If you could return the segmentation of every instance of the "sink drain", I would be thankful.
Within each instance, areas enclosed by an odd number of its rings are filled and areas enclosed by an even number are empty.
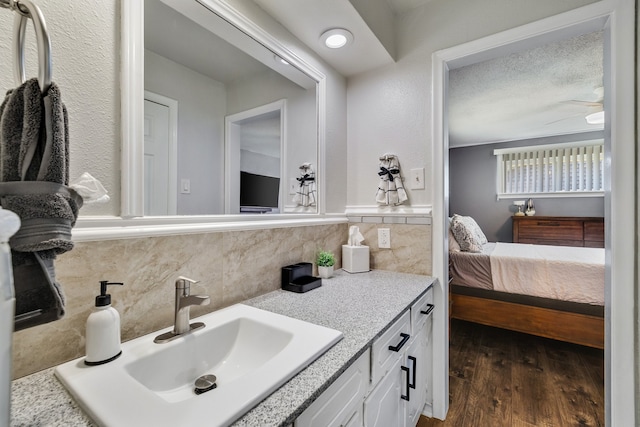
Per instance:
[[[195,384],[195,388],[194,392],[198,395],[209,391],[217,387],[216,381],[217,379],[215,375],[210,374],[204,375],[196,379]]]

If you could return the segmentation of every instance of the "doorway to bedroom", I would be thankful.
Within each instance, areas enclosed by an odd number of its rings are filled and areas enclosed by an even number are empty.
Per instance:
[[[489,417],[493,421],[506,420],[505,425],[525,423],[554,425],[564,419],[585,419],[588,425],[604,425],[604,192],[602,188],[604,120],[590,120],[593,114],[603,113],[604,33],[600,30],[556,40],[449,71],[449,213],[453,218],[449,238],[449,267],[452,322],[450,340],[450,384],[452,395],[465,396],[464,390],[486,390],[498,404],[473,408],[474,417]],[[469,220],[483,240],[470,245],[465,232]],[[452,408],[453,418],[469,417],[466,400]],[[493,376],[478,375],[478,365],[491,364]],[[466,346],[470,334],[478,339],[473,349]],[[564,393],[556,393],[557,380],[562,378]],[[571,360],[571,369],[560,365],[562,359]]]
[[[621,209],[633,210],[634,191],[631,183],[624,183],[623,175],[634,176],[633,155],[633,93],[624,93],[619,82],[633,83],[633,62],[625,60],[621,52],[633,53],[632,39],[620,37],[622,25],[618,23],[614,25],[610,19],[610,5],[599,4],[587,7],[460,46],[434,53],[434,159],[435,175],[443,177],[443,186],[436,189],[434,200],[434,275],[447,278],[449,259],[447,237],[449,222],[447,218],[455,213],[454,184],[449,178],[455,173],[455,154],[449,152],[451,131],[450,112],[450,78],[454,70],[541,45],[559,39],[564,40],[601,31],[604,40],[603,69],[603,99],[592,100],[593,105],[602,102],[607,118],[604,129],[592,131],[584,140],[602,135],[605,141],[604,167],[605,195],[598,203],[591,202],[603,214],[589,213],[595,217],[605,217],[606,234],[605,309],[608,313],[605,323],[605,419],[607,424],[615,425],[615,421],[633,420],[634,378],[622,378],[622,372],[634,372],[628,355],[633,353],[633,343],[626,345],[618,339],[616,346],[612,345],[612,340],[633,325],[633,310],[610,311],[612,307],[626,307],[625,298],[633,299],[633,256],[627,257],[623,251],[633,254],[633,236],[625,235],[620,228],[622,223],[634,230],[634,219],[624,218]],[[502,235],[508,234],[510,226],[502,216]],[[518,207],[507,206],[506,219],[510,219]],[[547,209],[546,204],[534,199],[537,217],[539,208]],[[496,185],[489,185],[495,199]],[[630,108],[631,114],[627,116],[622,107]],[[562,212],[553,214],[559,216],[569,214]],[[443,252],[437,251],[441,241]],[[623,156],[615,154],[621,152],[630,153]],[[445,283],[443,291],[450,291]],[[581,101],[570,97],[569,101]],[[473,184],[478,186],[477,176]],[[629,396],[624,397],[624,389]],[[612,289],[613,281],[617,286]]]

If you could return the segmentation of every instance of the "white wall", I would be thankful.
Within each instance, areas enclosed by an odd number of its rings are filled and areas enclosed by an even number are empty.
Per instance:
[[[274,157],[263,154],[245,150],[241,150],[241,154],[240,171],[260,175],[277,178],[280,178],[280,157]]]
[[[180,189],[181,179],[190,179],[190,194],[182,194],[178,189],[177,202],[177,214],[182,215],[224,214],[224,119],[226,112],[226,90],[223,84],[148,50],[145,50],[145,89],[178,101],[178,153],[177,184],[176,188]]]
[[[60,88],[63,101],[68,109],[71,157],[70,174],[71,181],[86,170],[100,180],[110,193],[111,200],[107,205],[82,207],[82,214],[97,214],[118,215],[120,210],[120,125],[120,94],[119,72],[120,62],[119,31],[120,23],[118,2],[113,0],[100,2],[61,2],[57,0],[38,0],[34,2],[42,11],[50,33],[53,68],[53,80]],[[13,77],[13,55],[12,50],[14,13],[0,7],[0,92],[3,97],[7,90],[16,87]],[[27,48],[26,57],[28,78],[37,76],[37,58],[33,26],[30,20],[27,29]]]
[[[560,2],[553,0],[531,2],[523,0],[433,0],[425,6],[410,11],[398,17],[396,22],[398,50],[397,63],[353,77],[348,79],[348,206],[373,205],[378,178],[378,156],[386,152],[393,152],[399,156],[403,176],[407,178],[411,168],[426,168],[426,190],[407,190],[411,205],[432,205],[433,199],[429,181],[431,164],[431,56],[433,52],[566,11],[593,2],[593,0],[572,0]]]

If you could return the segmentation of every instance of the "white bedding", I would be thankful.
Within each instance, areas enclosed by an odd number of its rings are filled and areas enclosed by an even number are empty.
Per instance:
[[[604,248],[590,248],[538,245],[515,243],[497,243],[490,255],[490,259],[494,290],[555,299],[600,305],[604,305]]]

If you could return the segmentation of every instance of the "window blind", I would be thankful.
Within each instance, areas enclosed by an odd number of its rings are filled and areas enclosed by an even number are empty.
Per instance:
[[[576,143],[547,145],[493,150],[497,157],[498,173],[497,191],[499,198],[511,195],[524,195],[545,193],[549,194],[568,195],[567,193],[578,193],[582,196],[586,193],[603,193],[604,144],[602,140],[584,141]]]

